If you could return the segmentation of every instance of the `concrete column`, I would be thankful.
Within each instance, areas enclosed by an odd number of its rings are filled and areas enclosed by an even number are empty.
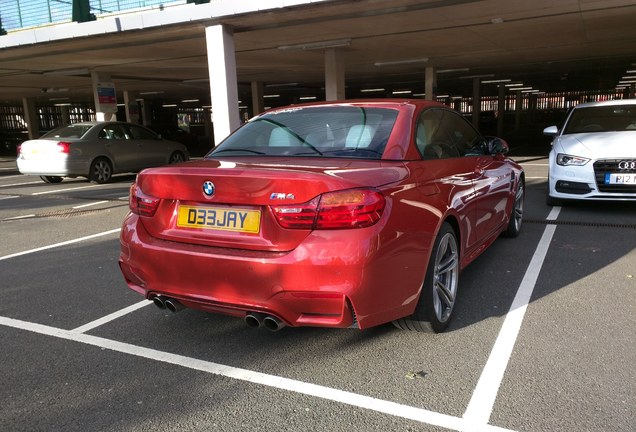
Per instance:
[[[22,101],[23,102],[24,118],[27,124],[28,134],[28,139],[35,139],[40,137],[39,122],[39,118],[36,106],[35,99],[29,98],[23,98]]]
[[[141,117],[142,119],[142,124],[147,127],[150,127],[152,123],[152,106],[150,102],[148,100],[142,99],[143,100],[137,102],[140,104]]]
[[[204,122],[205,136],[210,138],[208,142],[209,148],[206,148],[206,152],[215,146],[214,135],[214,130],[212,120],[212,113],[210,109],[204,107],[205,111]]]
[[[481,82],[479,78],[473,78],[473,92],[472,115],[472,125],[479,129],[481,110],[481,99],[480,88]]]
[[[137,92],[124,91],[124,101],[125,105],[126,121],[136,124],[141,124],[140,115],[139,104],[136,99],[137,97]]]
[[[68,105],[64,105],[60,107],[61,115],[61,124],[65,126],[70,124],[71,123],[69,106]]]
[[[335,48],[325,49],[325,83],[326,101],[345,100],[345,77],[344,56],[342,50]]]
[[[224,25],[215,25],[206,28],[206,40],[211,96],[214,128],[214,142],[219,143],[233,131],[239,127],[241,123],[238,105],[238,90],[233,32],[231,27]]]
[[[505,88],[504,84],[499,84],[498,89],[498,93],[497,126],[497,136],[502,137],[504,130],[504,120],[506,107],[505,104],[506,100],[505,99]]]
[[[528,111],[529,119],[528,121],[533,124],[535,122],[536,116],[538,96],[534,93],[530,93],[529,95],[528,93]]]
[[[111,78],[109,74],[100,73],[92,71],[91,74],[95,107],[97,121],[112,121],[116,120],[117,107],[116,90]]]
[[[252,109],[252,117],[264,111],[264,92],[263,83],[254,81],[251,84]]]
[[[517,91],[516,93],[515,122],[515,129],[516,131],[520,130],[521,126],[521,118],[523,110],[523,99],[521,91]]]
[[[435,100],[436,95],[437,91],[436,72],[436,68],[431,66],[427,66],[425,70],[425,100]]]

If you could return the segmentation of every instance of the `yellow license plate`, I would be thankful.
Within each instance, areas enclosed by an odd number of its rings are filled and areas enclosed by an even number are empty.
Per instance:
[[[252,233],[258,233],[260,228],[260,220],[261,214],[259,210],[253,210],[233,208],[200,207],[192,206],[179,206],[178,213],[177,226],[189,228],[201,228],[230,231]]]

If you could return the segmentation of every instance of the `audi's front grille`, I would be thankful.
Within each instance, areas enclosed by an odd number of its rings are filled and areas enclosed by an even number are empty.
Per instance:
[[[636,193],[636,184],[609,184],[608,179],[610,174],[627,174],[636,175],[636,159],[609,159],[607,160],[599,160],[594,163],[594,170],[597,187],[600,192],[621,193]]]

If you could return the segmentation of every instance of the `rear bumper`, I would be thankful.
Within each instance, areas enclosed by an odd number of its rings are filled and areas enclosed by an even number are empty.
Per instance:
[[[71,159],[64,157],[49,157],[45,159],[26,159],[19,157],[16,161],[19,172],[26,175],[67,176],[84,176],[88,175],[90,168],[90,161]]]
[[[254,252],[194,245],[156,239],[148,234],[138,216],[131,213],[124,221],[121,236],[120,268],[129,287],[149,299],[161,295],[177,299],[187,307],[244,318],[247,312],[260,312],[275,316],[290,326],[354,327],[364,328],[407,315],[413,311],[421,281],[415,283],[415,292],[406,292],[408,286],[400,285],[401,277],[382,267],[384,260],[376,250],[381,242],[372,240],[379,228],[360,229],[343,239],[341,233],[328,231],[310,235],[303,244],[291,252]],[[397,285],[393,290],[390,281]]]

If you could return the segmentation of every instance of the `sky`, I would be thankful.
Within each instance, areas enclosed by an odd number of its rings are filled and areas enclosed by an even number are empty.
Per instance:
[[[72,0],[0,0],[0,18],[2,22],[2,28],[8,31],[20,28],[49,23],[70,21],[72,16]],[[95,14],[113,12],[120,10],[152,6],[157,6],[160,4],[168,4],[180,0],[90,0],[91,8],[91,12]]]

